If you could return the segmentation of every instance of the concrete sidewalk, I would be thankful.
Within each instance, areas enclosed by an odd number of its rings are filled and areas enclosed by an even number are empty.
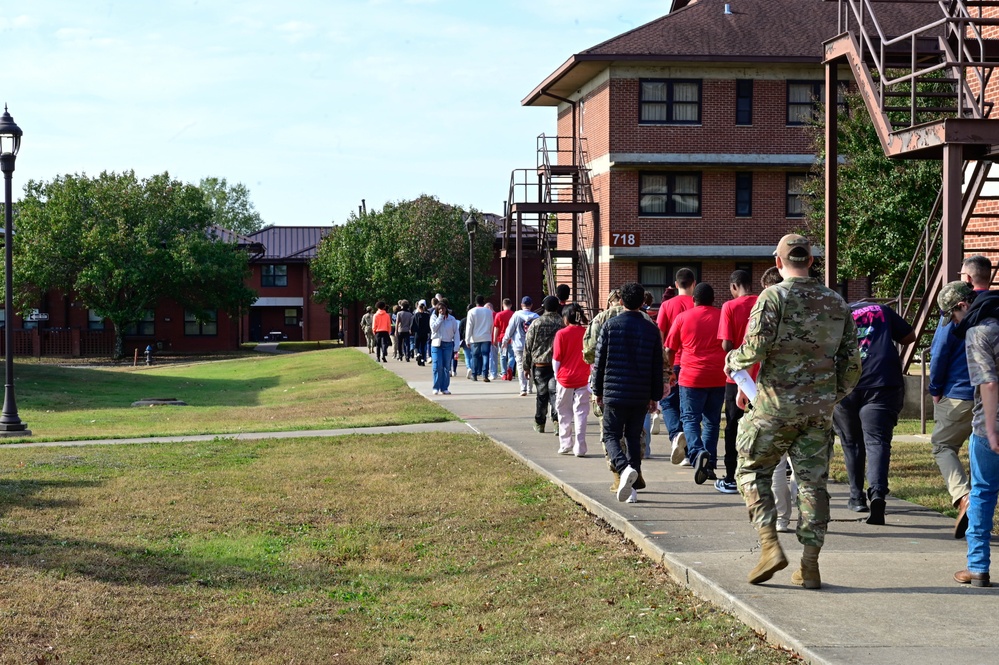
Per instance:
[[[793,534],[780,534],[791,565],[765,585],[751,586],[744,580],[758,558],[758,543],[740,495],[720,495],[710,483],[695,486],[690,469],[670,465],[668,436],[652,436],[653,457],[642,464],[648,486],[635,504],[618,503],[609,489],[612,479],[603,457],[597,420],[591,416],[587,434],[589,454],[585,459],[558,455],[555,435],[533,432],[534,396],[520,397],[516,382],[474,382],[464,379],[464,365],[451,383],[451,396],[432,396],[431,368],[393,361],[380,366],[403,377],[413,389],[450,410],[556,484],[588,510],[612,524],[700,596],[728,610],[772,641],[792,650],[811,663],[902,665],[997,662],[994,628],[999,589],[977,589],[953,583],[951,574],[965,566],[965,541],[952,539],[953,521],[933,511],[889,497],[886,526],[871,526],[846,509],[848,490],[842,485],[831,485],[832,521],[820,561],[824,588],[810,592],[789,583],[802,549]]]

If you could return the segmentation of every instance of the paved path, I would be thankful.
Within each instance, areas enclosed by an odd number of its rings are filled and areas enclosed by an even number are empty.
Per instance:
[[[381,366],[402,376],[413,388],[456,414],[556,484],[588,510],[608,521],[699,595],[728,610],[775,642],[790,648],[811,663],[902,665],[999,662],[994,634],[999,589],[975,589],[954,584],[951,574],[965,565],[965,542],[952,539],[953,521],[933,511],[889,497],[886,526],[869,526],[846,508],[848,493],[844,485],[832,485],[832,521],[820,561],[824,589],[810,592],[789,583],[802,549],[793,533],[779,536],[792,564],[765,585],[751,586],[744,579],[758,558],[758,544],[740,495],[720,495],[708,484],[695,486],[690,470],[668,463],[668,436],[653,436],[653,458],[642,463],[648,488],[639,493],[639,504],[618,503],[609,490],[611,477],[603,458],[596,419],[591,417],[587,433],[590,455],[581,459],[557,455],[555,436],[532,432],[534,397],[520,397],[516,384],[503,381],[485,383],[465,380],[463,365],[451,384],[452,396],[432,396],[431,368],[392,361]]]
[[[695,486],[689,470],[671,465],[666,457],[669,445],[666,435],[653,436],[653,458],[643,462],[648,488],[639,493],[639,504],[618,503],[609,490],[611,479],[600,448],[598,423],[591,417],[588,429],[589,456],[581,459],[557,455],[555,436],[532,432],[534,397],[520,397],[516,384],[508,382],[470,382],[460,376],[452,380],[452,396],[432,396],[431,368],[393,361],[380,366],[403,377],[412,388],[460,416],[464,422],[369,428],[11,444],[3,448],[214,440],[218,438],[249,439],[440,431],[459,432],[475,431],[486,435],[561,488],[576,501],[617,528],[696,593],[733,613],[773,642],[788,647],[810,663],[896,665],[994,663],[999,660],[993,635],[999,589],[975,589],[954,584],[950,575],[964,565],[965,543],[951,538],[952,520],[919,506],[889,498],[886,526],[871,527],[845,508],[848,493],[842,485],[831,485],[833,522],[820,560],[824,589],[808,592],[789,583],[801,549],[793,534],[781,534],[781,541],[793,564],[764,586],[750,586],[744,579],[758,558],[758,544],[740,496],[719,494],[709,485]],[[928,441],[928,437],[918,435],[904,439]]]

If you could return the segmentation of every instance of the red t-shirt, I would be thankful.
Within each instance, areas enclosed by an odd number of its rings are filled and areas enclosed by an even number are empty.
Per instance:
[[[581,388],[587,384],[590,376],[590,366],[583,359],[583,339],[585,331],[585,326],[569,325],[557,332],[554,339],[553,352],[553,360],[557,360],[560,364],[556,378],[558,383],[564,387],[570,389]]]
[[[744,295],[724,303],[721,310],[721,316],[716,339],[729,341],[737,348],[743,343],[750,313],[758,298],[756,295]],[[758,363],[749,371],[755,380],[759,367]],[[727,383],[735,383],[732,379],[726,375]]]
[[[694,306],[692,296],[680,294],[670,299],[660,308],[657,318],[657,324],[665,341],[668,337],[673,321],[683,312]],[[677,350],[674,360],[674,365],[681,365],[681,351]]]
[[[725,354],[717,337],[721,311],[711,306],[697,306],[687,311],[680,313],[672,323],[666,343],[667,347],[678,352],[683,349],[683,364],[679,379],[679,385],[690,388],[703,388],[724,387],[726,380],[724,370]]]
[[[510,321],[513,315],[513,311],[511,310],[504,309],[494,315],[494,343],[499,344],[503,338]]]

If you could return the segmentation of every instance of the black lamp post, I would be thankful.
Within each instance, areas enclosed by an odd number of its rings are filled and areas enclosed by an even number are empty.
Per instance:
[[[5,189],[4,210],[5,283],[4,302],[5,384],[3,407],[0,413],[0,436],[26,436],[32,434],[18,416],[14,390],[13,337],[12,318],[13,320],[12,257],[13,233],[12,228],[12,175],[15,168],[15,161],[20,145],[22,132],[8,112],[5,104],[4,114],[0,117],[0,169],[3,173]]]
[[[469,239],[469,303],[474,305],[474,240],[478,225],[478,221],[476,217],[473,213],[468,213],[464,218],[464,222]]]

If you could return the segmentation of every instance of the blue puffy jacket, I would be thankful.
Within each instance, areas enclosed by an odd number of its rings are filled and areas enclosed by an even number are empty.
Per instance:
[[[591,387],[594,395],[602,398],[605,403],[613,406],[634,407],[646,405],[651,401],[658,401],[663,396],[663,350],[661,337],[657,326],[649,321],[640,311],[626,311],[606,321],[602,328],[597,343],[594,363],[591,375]]]

